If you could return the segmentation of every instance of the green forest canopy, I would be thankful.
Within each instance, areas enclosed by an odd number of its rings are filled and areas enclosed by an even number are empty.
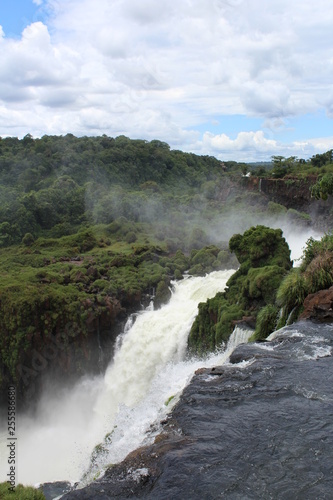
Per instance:
[[[158,221],[161,216],[172,212],[202,209],[198,196],[204,196],[208,202],[214,199],[225,176],[236,175],[241,176],[251,169],[250,165],[233,162],[222,162],[212,156],[201,156],[170,149],[169,144],[159,141],[132,140],[124,136],[113,138],[107,136],[78,138],[70,134],[63,136],[45,136],[36,140],[29,134],[20,140],[14,137],[0,138],[0,247],[21,242],[27,233],[26,242],[41,235],[57,237],[75,233],[82,225],[101,223],[107,224],[120,217],[124,217],[135,222]],[[268,175],[278,176],[314,172],[325,174],[332,163],[332,150],[320,155],[316,155],[307,162],[295,158],[273,157],[270,169],[252,167],[253,173],[261,176]],[[320,190],[313,195],[320,196]]]

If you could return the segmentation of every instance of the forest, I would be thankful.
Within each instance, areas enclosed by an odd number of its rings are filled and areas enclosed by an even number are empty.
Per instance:
[[[80,228],[98,224],[108,224],[122,216],[134,222],[157,222],[179,217],[185,212],[191,217],[198,211],[202,213],[208,203],[207,210],[214,210],[213,202],[217,201],[221,186],[228,180],[238,178],[250,171],[260,177],[271,176],[278,178],[289,176],[323,175],[324,181],[320,184],[326,193],[330,188],[329,181],[332,168],[332,151],[313,156],[309,161],[274,156],[268,168],[236,162],[222,162],[213,157],[201,156],[170,149],[167,144],[160,141],[132,140],[124,136],[112,138],[106,136],[77,138],[70,134],[63,136],[45,136],[35,140],[28,134],[21,140],[10,137],[0,139],[0,247],[21,243],[26,235],[26,244],[41,236],[57,238],[75,233]],[[316,194],[321,194],[318,187]]]

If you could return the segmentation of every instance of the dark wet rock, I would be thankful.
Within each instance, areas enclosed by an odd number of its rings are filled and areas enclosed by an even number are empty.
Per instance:
[[[241,328],[246,328],[255,329],[256,323],[256,318],[253,316],[243,316],[242,319],[233,321],[232,323],[235,328],[237,326]]]
[[[46,500],[52,500],[70,491],[72,488],[71,484],[68,482],[62,481],[58,481],[60,482],[46,483],[42,484],[39,488],[43,493],[45,497]]]
[[[308,295],[305,299],[304,304],[304,310],[301,315],[299,319],[310,319],[314,321],[325,322],[333,323],[333,287],[329,287],[331,288],[325,290],[321,290],[313,294]]]
[[[67,494],[62,498],[87,500],[104,499],[147,498],[157,500],[189,498],[195,500],[225,498],[236,500],[255,499],[307,500],[332,498],[333,476],[333,360],[332,356],[333,330],[332,325],[317,325],[308,321],[282,329],[272,342],[239,346],[232,355],[233,363],[210,369],[199,370],[191,381],[154,444],[135,450],[123,462],[108,469],[105,476],[84,489]]]

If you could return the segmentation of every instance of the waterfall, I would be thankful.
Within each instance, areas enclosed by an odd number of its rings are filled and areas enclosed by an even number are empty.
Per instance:
[[[240,328],[242,327],[236,327],[233,332],[228,341],[225,351],[225,356],[226,358],[230,356],[230,355],[238,345],[245,343],[247,343],[249,339],[254,332],[254,330],[250,329]]]
[[[26,485],[59,480],[79,481],[87,471],[120,461],[131,451],[153,436],[158,427],[158,423],[168,413],[197,368],[204,366],[212,366],[223,363],[237,343],[245,341],[250,333],[236,329],[225,352],[216,353],[203,360],[185,360],[188,332],[197,313],[198,303],[206,300],[225,288],[226,283],[234,271],[215,271],[205,277],[187,277],[173,284],[172,296],[168,304],[155,311],[150,308],[137,314],[128,321],[124,332],[117,342],[115,355],[104,376],[83,379],[72,389],[49,388],[40,401],[37,418],[21,417],[18,422],[19,461],[18,480]]]
[[[104,354],[103,351],[101,344],[100,335],[100,320],[98,317],[97,334],[97,340],[99,356],[98,361],[98,367],[102,370]]]

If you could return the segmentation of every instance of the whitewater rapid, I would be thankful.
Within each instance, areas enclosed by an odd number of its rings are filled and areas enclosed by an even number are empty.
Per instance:
[[[131,451],[153,437],[158,431],[158,424],[170,410],[198,367],[222,364],[227,357],[227,353],[214,354],[204,360],[192,359],[186,361],[186,347],[188,334],[197,312],[198,303],[204,301],[223,289],[234,270],[214,272],[204,277],[188,277],[172,284],[172,295],[168,304],[155,311],[151,308],[132,317],[125,331],[118,340],[115,356],[103,377],[84,378],[71,389],[51,387],[42,395],[36,418],[18,417],[18,466],[17,470],[18,482],[32,484],[63,480],[74,482],[81,481],[88,482],[100,474],[106,464],[119,462]],[[237,332],[231,339],[231,345],[247,340],[248,333]],[[6,473],[1,463],[1,480],[5,480]],[[102,443],[94,452],[94,447]]]

